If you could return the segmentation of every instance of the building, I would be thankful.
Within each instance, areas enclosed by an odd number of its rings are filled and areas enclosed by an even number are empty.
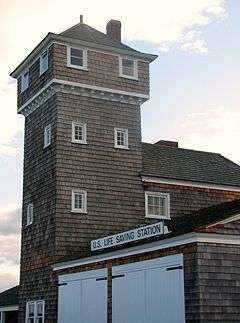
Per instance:
[[[111,19],[104,34],[83,23],[82,16],[80,23],[59,34],[49,33],[10,75],[18,80],[18,112],[25,116],[24,176],[23,191],[21,269],[17,302],[13,298],[4,303],[4,292],[0,296],[0,307],[2,322],[7,321],[8,312],[18,312],[18,322],[85,323],[123,323],[148,323],[217,322],[238,322],[240,312],[240,265],[239,261],[240,167],[219,154],[178,148],[178,143],[161,140],[154,144],[141,143],[141,106],[149,97],[149,64],[158,57],[132,49],[121,42],[121,23]]]

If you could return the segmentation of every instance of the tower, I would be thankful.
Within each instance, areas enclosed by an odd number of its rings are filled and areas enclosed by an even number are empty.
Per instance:
[[[157,56],[139,52],[121,43],[121,23],[112,19],[107,25],[107,33],[104,34],[83,23],[81,18],[80,23],[59,34],[49,33],[13,72],[11,76],[18,79],[18,113],[25,115],[24,164],[23,201],[22,216],[22,235],[19,318],[21,323],[25,321],[26,303],[30,317],[32,312],[37,311],[41,320],[41,313],[45,310],[45,322],[56,322],[57,288],[51,265],[56,262],[77,253],[82,254],[88,250],[90,240],[138,225],[144,224],[144,193],[139,173],[142,168],[141,123],[140,110],[141,104],[149,98],[149,65]]]

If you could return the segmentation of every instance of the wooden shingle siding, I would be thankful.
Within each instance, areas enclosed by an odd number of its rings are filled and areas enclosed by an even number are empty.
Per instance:
[[[21,78],[19,78],[18,83],[18,89],[17,91],[18,95],[17,106],[19,107],[23,105],[25,103],[38,92],[53,78],[53,45],[49,47],[48,54],[48,70],[41,75],[39,75],[40,71],[40,56],[29,68],[29,85],[27,89],[23,92],[21,94]]]
[[[153,183],[148,183],[144,182],[144,189],[147,191],[161,192],[165,192],[170,194],[170,211],[171,217],[182,216],[187,215],[202,208],[205,208],[214,205],[233,200],[240,199],[240,192],[236,192],[223,190],[209,189],[204,188],[190,187],[178,185],[174,185]]]
[[[224,322],[239,322],[240,312],[240,250],[239,246],[229,245],[202,244],[198,244],[197,252],[198,274],[197,272],[199,291],[199,303],[200,307],[199,318],[201,323]]]
[[[139,79],[135,80],[119,77],[119,60],[118,56],[105,53],[97,52],[89,49],[87,53],[88,71],[81,70],[67,66],[67,47],[64,45],[54,44],[54,52],[53,56],[54,64],[54,68],[53,72],[54,78],[91,85],[131,92],[135,92],[145,94],[149,94],[149,63],[141,61],[138,61],[138,73]]]

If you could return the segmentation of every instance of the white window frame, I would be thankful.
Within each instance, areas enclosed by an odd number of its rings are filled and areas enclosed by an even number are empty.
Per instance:
[[[87,125],[86,123],[76,122],[72,122],[72,142],[74,143],[83,144],[87,144]],[[75,138],[75,127],[77,126],[82,127],[82,134],[83,136],[82,140],[79,140]]]
[[[47,146],[51,145],[51,137],[52,133],[51,128],[51,124],[47,125],[44,129],[44,148],[49,147]],[[48,134],[49,132],[49,136]]]
[[[161,192],[154,192],[146,191],[145,194],[145,215],[147,218],[164,219],[170,219],[170,194]],[[160,197],[164,197],[166,200],[165,212],[166,214],[165,216],[149,214],[148,211],[148,198],[149,196]]]
[[[21,78],[21,93],[25,91],[29,86],[29,70],[26,70],[22,73]],[[24,82],[23,81],[26,74],[27,76],[28,77],[24,80],[28,80]]]
[[[44,323],[45,319],[45,301],[43,300],[38,300],[34,301],[27,301],[26,304],[26,313],[25,322],[28,323],[29,315],[29,305],[34,305],[34,317],[30,317],[34,319],[34,323],[37,322],[37,319],[42,318],[42,322]],[[43,308],[43,312],[41,317],[37,316],[37,305],[38,303],[42,303]]]
[[[71,46],[67,46],[67,67],[69,67],[78,69],[82,70],[86,70],[88,69],[87,65],[87,55],[88,57],[87,49],[81,47]],[[83,50],[83,66],[75,65],[71,63],[71,49]]]
[[[27,206],[27,217],[26,226],[28,226],[32,224],[33,223],[34,209],[33,203],[29,203]],[[31,211],[31,215],[30,213]]]
[[[72,190],[71,207],[71,212],[78,213],[87,213],[87,192],[83,190]],[[75,194],[78,194],[83,196],[83,200],[82,198],[83,203],[83,207],[81,208],[75,208]]]
[[[119,76],[125,78],[136,80],[138,80],[138,61],[135,59],[127,57],[124,57],[120,56],[119,59]],[[134,71],[133,69],[134,74],[133,76],[127,75],[126,76],[123,72],[123,59],[129,60],[133,61],[133,65]]]
[[[128,136],[128,129],[122,128],[114,128],[114,147],[120,149],[129,149]],[[118,132],[123,132],[124,134],[124,145],[118,145],[117,140],[117,136]]]
[[[48,50],[45,51],[41,54],[40,59],[39,72],[40,76],[45,72],[48,70],[49,66],[48,54]],[[45,67],[44,62],[45,57],[46,57],[47,63],[47,64]],[[44,58],[42,57],[45,56]],[[46,56],[45,55],[46,53]]]

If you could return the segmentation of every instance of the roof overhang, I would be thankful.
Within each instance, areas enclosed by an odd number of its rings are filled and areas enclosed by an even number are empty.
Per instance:
[[[18,311],[19,307],[18,305],[11,305],[1,306],[0,304],[0,312],[5,312],[14,311]]]
[[[150,63],[155,60],[158,56],[153,54],[143,53],[137,51],[135,52],[130,50],[124,49],[120,49],[118,48],[85,41],[72,38],[68,38],[63,36],[52,33],[48,33],[47,35],[32,51],[17,67],[10,75],[10,76],[14,78],[18,78],[21,73],[28,67],[34,63],[34,62],[43,51],[53,43],[60,43],[66,45],[73,45],[82,46],[94,50],[102,51],[107,52],[110,54],[123,55],[130,56],[140,60],[148,61]]]

